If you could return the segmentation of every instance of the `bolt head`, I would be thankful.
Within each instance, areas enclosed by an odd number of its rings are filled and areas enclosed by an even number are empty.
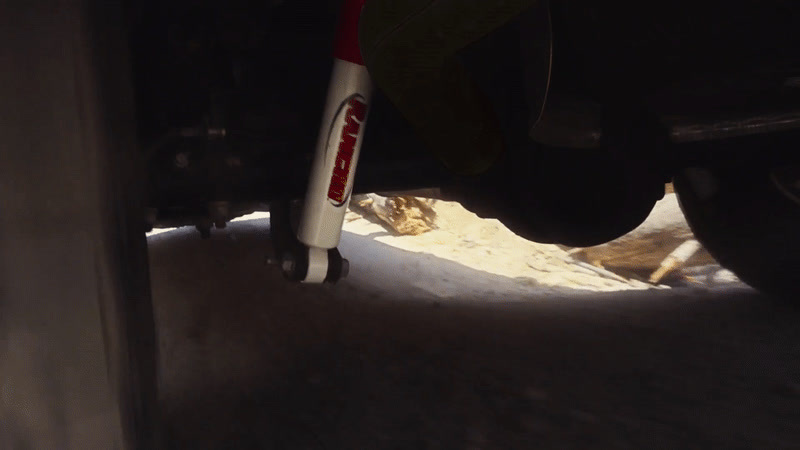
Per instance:
[[[209,138],[223,138],[227,135],[227,130],[224,128],[208,128],[207,133]]]
[[[296,260],[294,256],[290,253],[285,253],[282,258],[281,263],[281,267],[284,273],[288,274],[293,272],[296,267]]]
[[[174,163],[177,168],[182,169],[186,169],[189,165],[189,156],[187,152],[181,152],[181,153],[176,154]]]

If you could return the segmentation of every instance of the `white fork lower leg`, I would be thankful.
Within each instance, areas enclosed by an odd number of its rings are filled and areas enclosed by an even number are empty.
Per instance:
[[[309,259],[308,273],[303,281],[310,282],[323,282],[327,272],[327,252],[320,249],[332,249],[338,246],[341,237],[343,221],[350,200],[355,172],[365,129],[372,87],[369,75],[361,60],[357,39],[358,19],[364,0],[345,0],[342,10],[335,48],[335,58],[322,121],[314,156],[310,178],[297,234],[299,241],[309,247],[308,255]]]

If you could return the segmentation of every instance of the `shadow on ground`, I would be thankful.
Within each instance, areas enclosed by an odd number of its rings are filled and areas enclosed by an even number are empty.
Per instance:
[[[162,400],[175,449],[223,448],[328,449],[349,448],[684,448],[735,447],[788,448],[800,441],[800,311],[765,299],[748,289],[632,292],[603,294],[543,290],[426,255],[413,254],[355,235],[345,235],[341,250],[354,261],[353,276],[338,286],[287,285],[275,268],[264,266],[267,221],[239,222],[204,242],[194,232],[179,230],[150,238],[152,275],[161,341]],[[446,277],[444,288],[430,289],[427,282]]]

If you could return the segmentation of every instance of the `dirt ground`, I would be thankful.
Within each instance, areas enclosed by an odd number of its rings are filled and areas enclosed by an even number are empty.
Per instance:
[[[162,398],[174,448],[369,449],[614,448],[799,448],[800,439],[800,311],[784,302],[771,301],[738,283],[683,289],[657,289],[599,292],[527,282],[510,263],[493,271],[457,262],[433,251],[411,251],[381,242],[387,231],[368,228],[345,232],[340,250],[353,261],[351,277],[334,287],[286,284],[276,268],[266,265],[268,219],[235,222],[203,242],[188,228],[150,237],[152,275],[160,334]],[[478,234],[474,248],[485,252]],[[518,242],[507,247],[525,253]]]

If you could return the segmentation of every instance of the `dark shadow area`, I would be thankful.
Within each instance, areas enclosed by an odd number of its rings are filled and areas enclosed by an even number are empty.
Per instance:
[[[238,222],[204,242],[191,230],[179,230],[149,239],[154,295],[161,338],[162,401],[175,449],[227,448],[310,449],[389,448],[792,448],[800,439],[800,310],[769,301],[750,289],[643,291],[600,294],[543,290],[426,255],[412,254],[350,233],[343,238],[342,251],[354,261],[354,276],[336,286],[289,285],[274,268],[264,264],[268,225],[266,221]],[[424,288],[425,280],[448,276],[453,287],[444,298]],[[466,280],[484,287],[468,295],[456,287]],[[359,272],[358,263],[374,269]]]

